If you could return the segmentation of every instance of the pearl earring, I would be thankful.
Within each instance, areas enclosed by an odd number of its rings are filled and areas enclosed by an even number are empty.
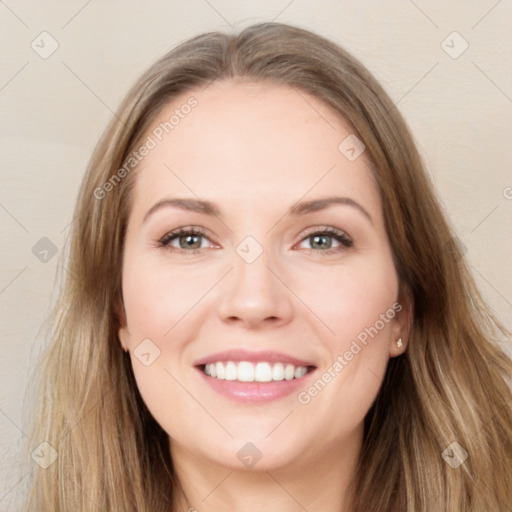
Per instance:
[[[397,345],[400,349],[402,346],[402,341],[400,337],[397,341]]]

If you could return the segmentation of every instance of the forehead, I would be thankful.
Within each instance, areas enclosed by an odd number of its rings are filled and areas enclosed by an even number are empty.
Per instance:
[[[378,204],[379,198],[365,153],[351,162],[339,148],[340,144],[354,133],[349,123],[321,101],[307,93],[285,85],[248,82],[215,82],[203,90],[191,90],[181,95],[163,107],[143,139],[150,137],[156,144],[136,168],[135,202],[150,206],[149,202],[167,195],[195,196],[220,202],[231,203],[239,208],[250,205],[255,206],[271,201],[291,203],[305,197],[309,199],[338,192],[358,200]],[[184,105],[196,105],[190,109]]]

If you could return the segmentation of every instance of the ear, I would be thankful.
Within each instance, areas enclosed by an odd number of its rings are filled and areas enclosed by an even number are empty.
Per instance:
[[[407,290],[402,290],[397,300],[393,306],[396,314],[393,323],[391,331],[391,337],[389,341],[389,357],[395,357],[404,353],[407,347],[414,313],[414,301],[411,293]],[[400,339],[401,341],[401,346],[397,346]]]
[[[124,351],[128,351],[129,343],[129,333],[127,327],[127,322],[126,313],[124,307],[124,305],[121,298],[115,302],[114,310],[118,320],[118,327],[119,325],[118,334],[118,338],[121,346]]]

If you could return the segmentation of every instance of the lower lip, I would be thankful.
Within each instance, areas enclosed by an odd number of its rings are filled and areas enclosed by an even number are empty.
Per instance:
[[[309,371],[302,377],[298,379],[264,382],[249,382],[231,381],[223,379],[219,379],[206,375],[201,368],[196,368],[206,383],[215,391],[231,400],[243,403],[254,403],[267,402],[279,399],[299,390],[304,387],[307,379],[314,373],[314,369]]]

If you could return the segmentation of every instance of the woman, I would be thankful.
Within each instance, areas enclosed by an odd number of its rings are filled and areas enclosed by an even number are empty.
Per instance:
[[[407,127],[384,90],[360,63],[334,44],[308,31],[275,22],[251,26],[237,35],[207,33],[183,43],[150,68],[129,93],[93,155],[80,192],[71,236],[67,278],[55,315],[52,341],[42,369],[40,410],[30,448],[46,441],[57,455],[46,469],[36,468],[28,510],[198,511],[231,510],[415,511],[505,511],[512,501],[510,459],[512,454],[511,361],[494,343],[503,330],[482,302],[437,201]]]

